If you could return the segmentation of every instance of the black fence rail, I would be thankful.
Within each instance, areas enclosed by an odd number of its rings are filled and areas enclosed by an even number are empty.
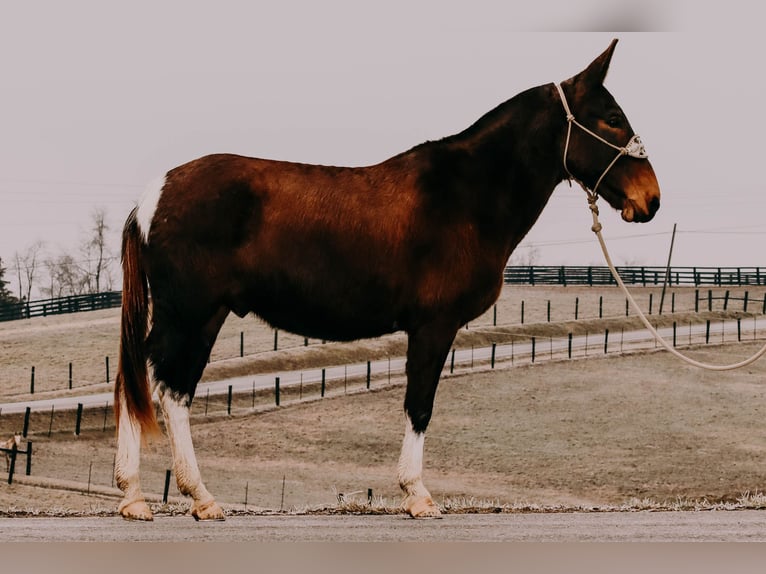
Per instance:
[[[554,285],[617,285],[607,266],[507,266],[504,272],[504,280],[505,284]],[[672,285],[683,285],[698,286],[703,285],[726,286],[766,285],[766,268],[754,267],[671,267],[667,282]],[[667,271],[665,267],[629,266],[621,266],[616,268],[624,283],[643,286],[662,285],[665,281]]]
[[[91,294],[77,295],[58,298],[10,304],[0,305],[0,321],[7,321],[72,313],[119,307],[121,303],[121,291],[116,291]]]

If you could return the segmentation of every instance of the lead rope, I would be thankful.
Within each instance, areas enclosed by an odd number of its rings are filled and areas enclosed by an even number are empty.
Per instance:
[[[601,232],[602,226],[598,219],[598,207],[596,204],[597,196],[583,186],[588,196],[588,203],[592,214],[593,222],[592,231],[596,234],[607,264],[614,279],[621,288],[644,325],[660,344],[669,352],[690,365],[712,371],[719,371],[734,370],[749,365],[757,360],[766,353],[766,344],[751,357],[740,362],[726,365],[715,365],[697,361],[679,352],[663,338],[651,324],[628,290],[613,264]]]
[[[726,365],[715,365],[697,361],[680,353],[662,337],[646,317],[638,304],[628,290],[613,264],[604,239],[601,232],[602,226],[598,218],[599,212],[597,204],[598,195],[596,189],[606,174],[621,156],[626,155],[639,158],[646,158],[647,154],[638,136],[634,135],[625,148],[620,148],[591,131],[576,120],[570,109],[562,88],[558,83],[554,83],[564,108],[568,125],[563,160],[564,167],[569,177],[570,185],[572,180],[576,181],[586,193],[588,204],[592,215],[593,223],[591,230],[596,234],[607,264],[613,277],[622,290],[644,325],[653,337],[670,353],[688,364],[700,368],[713,371],[724,371],[738,369],[753,363],[766,353],[766,344],[751,357],[740,362]],[[592,191],[584,183],[572,175],[567,165],[567,159],[571,130],[573,124],[595,138],[618,151],[616,156],[600,176]]]

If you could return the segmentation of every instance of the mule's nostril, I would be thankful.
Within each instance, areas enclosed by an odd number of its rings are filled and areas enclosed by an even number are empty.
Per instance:
[[[650,201],[649,206],[649,214],[655,214],[658,210],[660,206],[660,201],[659,197],[655,197]]]

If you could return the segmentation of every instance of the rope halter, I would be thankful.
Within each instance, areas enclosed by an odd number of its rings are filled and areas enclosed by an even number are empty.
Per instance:
[[[597,197],[597,190],[602,180],[619,158],[625,155],[639,159],[647,159],[648,155],[640,137],[635,133],[624,148],[613,144],[586,127],[576,120],[569,106],[563,90],[559,83],[554,83],[560,97],[565,112],[568,125],[563,157],[563,165],[568,175],[568,179],[576,181],[588,195],[590,205],[592,210],[598,210],[595,204]],[[619,152],[601,174],[592,190],[588,189],[586,185],[572,174],[567,165],[567,158],[572,128],[573,124],[594,138]]]

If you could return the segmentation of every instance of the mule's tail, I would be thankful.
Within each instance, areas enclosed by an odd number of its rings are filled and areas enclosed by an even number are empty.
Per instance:
[[[128,217],[123,231],[122,254],[123,281],[121,327],[118,368],[115,383],[114,397],[116,428],[119,430],[121,407],[125,406],[125,411],[131,419],[139,424],[143,432],[155,435],[159,430],[152,401],[152,391],[148,380],[146,343],[149,309],[149,291],[147,279],[140,255],[141,237],[134,209]]]

